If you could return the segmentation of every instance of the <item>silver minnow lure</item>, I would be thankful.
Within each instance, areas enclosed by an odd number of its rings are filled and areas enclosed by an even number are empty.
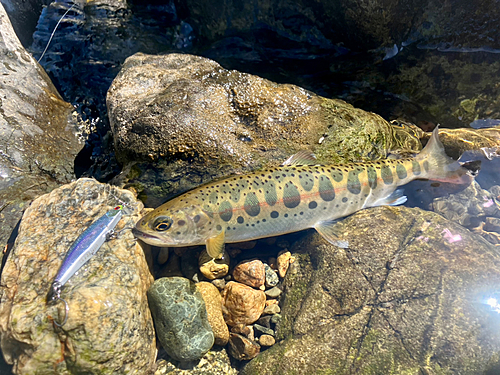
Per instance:
[[[123,206],[119,205],[102,216],[90,225],[76,240],[70,248],[52,284],[47,296],[47,303],[51,303],[60,299],[61,290],[64,285],[99,249],[120,220],[123,214]]]

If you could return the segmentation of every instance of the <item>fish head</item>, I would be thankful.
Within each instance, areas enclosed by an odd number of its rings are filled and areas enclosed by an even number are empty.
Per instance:
[[[133,230],[134,235],[139,239],[153,246],[166,247],[179,247],[203,244],[208,235],[207,233],[209,228],[210,218],[207,213],[197,206],[193,206],[178,208],[170,205],[166,204],[154,210],[146,215],[138,222]]]

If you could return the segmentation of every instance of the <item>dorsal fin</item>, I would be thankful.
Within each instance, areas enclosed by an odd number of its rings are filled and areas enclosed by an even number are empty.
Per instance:
[[[316,165],[317,161],[315,155],[311,152],[306,150],[302,150],[291,156],[281,165],[283,166],[304,165]]]

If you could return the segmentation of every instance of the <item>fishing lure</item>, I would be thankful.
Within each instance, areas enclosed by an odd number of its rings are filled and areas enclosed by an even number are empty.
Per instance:
[[[61,298],[61,292],[62,288],[69,279],[94,255],[108,238],[114,233],[113,230],[123,215],[123,206],[119,205],[109,211],[94,222],[80,235],[72,245],[69,250],[55,278],[47,295],[47,304],[54,303],[59,300],[65,303],[66,315],[63,322],[60,324],[54,321],[56,325],[61,326],[65,324],[67,320],[69,308],[67,302]]]

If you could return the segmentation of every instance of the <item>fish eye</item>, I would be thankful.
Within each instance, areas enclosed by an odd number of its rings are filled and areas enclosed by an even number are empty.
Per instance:
[[[163,217],[158,217],[154,222],[153,224],[153,228],[157,231],[164,231],[168,230],[171,227],[173,220],[169,217],[161,216]]]

